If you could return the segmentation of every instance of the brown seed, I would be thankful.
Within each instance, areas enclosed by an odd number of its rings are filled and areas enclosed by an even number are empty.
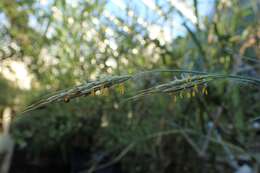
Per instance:
[[[69,97],[65,96],[64,98],[64,102],[67,103],[70,101]]]

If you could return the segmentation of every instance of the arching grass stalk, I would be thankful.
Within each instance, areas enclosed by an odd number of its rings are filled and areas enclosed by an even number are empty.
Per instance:
[[[181,73],[186,74],[203,75],[220,75],[227,78],[232,79],[239,79],[240,82],[246,82],[251,84],[260,85],[260,79],[255,78],[246,76],[236,75],[232,75],[224,74],[214,73],[198,71],[194,70],[176,69],[157,69],[155,70],[148,70],[140,72],[133,76],[133,78],[137,78],[145,74],[154,73]]]
[[[146,95],[154,93],[172,93],[181,91],[187,89],[193,89],[197,90],[197,87],[205,85],[212,81],[219,79],[228,79],[240,82],[241,83],[245,83],[260,86],[260,80],[258,79],[249,77],[232,75],[220,74],[212,74],[204,72],[178,69],[174,70],[170,69],[158,69],[156,70],[146,71],[138,73],[133,76],[128,75],[107,77],[102,79],[82,84],[71,88],[58,91],[59,92],[52,93],[39,101],[27,107],[22,113],[42,108],[46,106],[51,103],[58,102],[67,102],[75,98],[83,96],[87,96],[92,94],[99,90],[101,91],[111,87],[118,84],[121,84],[130,79],[135,79],[141,77],[143,74],[160,72],[168,72],[185,73],[194,74],[194,76],[188,76],[184,78],[175,80],[162,84],[158,85],[142,91],[138,94],[130,98],[131,99],[137,98]]]
[[[148,95],[158,93],[174,93],[179,92],[183,90],[189,89],[193,89],[197,92],[198,91],[198,87],[201,86],[208,84],[209,82],[221,79],[227,79],[235,81],[242,83],[246,83],[258,86],[260,86],[260,81],[259,79],[241,76],[232,75],[220,74],[207,74],[203,72],[189,71],[183,70],[185,71],[179,70],[157,70],[154,72],[181,72],[196,73],[197,75],[192,76],[188,76],[181,79],[177,79],[170,81],[166,83],[160,84],[147,89],[143,90],[138,94],[128,99],[134,99]],[[203,75],[198,75],[198,74],[202,74]],[[149,71],[149,73],[151,72],[153,71]]]
[[[22,113],[23,113],[37,109],[43,108],[44,107],[51,103],[58,102],[68,102],[72,99],[83,96],[87,96],[96,91],[111,87],[115,85],[120,84],[130,79],[131,77],[132,76],[125,75],[123,76],[116,76],[108,77],[98,80],[79,85],[74,87],[56,92],[54,94],[50,95],[31,105],[26,108]]]

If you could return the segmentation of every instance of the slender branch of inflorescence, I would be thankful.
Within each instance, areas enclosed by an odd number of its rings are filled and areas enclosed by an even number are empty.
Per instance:
[[[193,93],[198,92],[198,86],[202,87],[202,92],[207,94],[206,85],[212,81],[223,79],[227,79],[239,82],[244,83],[260,86],[260,79],[243,76],[232,75],[211,73],[202,72],[198,71],[187,70],[183,70],[175,69],[177,70],[167,69],[159,69],[153,70],[140,72],[132,76],[128,75],[116,76],[108,77],[98,80],[86,83],[67,89],[62,90],[51,94],[47,96],[39,101],[27,107],[22,113],[42,108],[46,106],[51,103],[58,102],[68,102],[72,99],[83,96],[87,96],[89,95],[94,96],[97,90],[106,95],[108,95],[108,88],[118,84],[120,94],[124,94],[125,90],[124,89],[123,83],[131,79],[139,79],[142,75],[150,73],[161,73],[165,72],[170,73],[181,73],[190,74],[180,79],[175,79],[171,81],[161,84],[152,87],[141,91],[136,95],[128,99],[135,99],[147,95],[157,93],[173,93],[180,92],[184,90],[193,90]],[[189,75],[192,74],[193,76]]]
[[[69,89],[62,90],[46,98],[44,98],[34,104],[31,105],[26,108],[22,113],[23,113],[37,109],[43,108],[44,107],[51,103],[58,102],[68,102],[72,99],[83,96],[94,95],[96,91],[99,91],[107,93],[106,91],[108,91],[106,89],[111,87],[115,85],[119,85],[123,83],[131,78],[131,76],[126,75],[124,76],[117,76],[109,77],[94,81],[83,84],[73,87]]]
[[[188,73],[192,73],[196,75],[191,76],[187,76],[181,79],[175,79],[171,81],[161,84],[152,87],[147,89],[143,90],[136,95],[128,99],[136,99],[143,96],[158,93],[173,93],[180,92],[187,89],[191,89],[195,92],[198,92],[198,87],[201,86],[203,87],[202,90],[203,93],[207,93],[206,86],[206,85],[212,81],[213,81],[221,79],[227,79],[235,81],[241,83],[245,83],[260,86],[260,81],[259,79],[243,76],[232,75],[220,74],[213,74],[202,72],[195,71],[181,70],[170,70],[165,69],[161,70],[156,70],[153,72],[167,72]],[[151,73],[154,71],[149,71],[146,73]],[[147,72],[142,72],[143,74]]]

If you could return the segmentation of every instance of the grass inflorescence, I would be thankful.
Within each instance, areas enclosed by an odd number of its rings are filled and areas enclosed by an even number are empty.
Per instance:
[[[104,96],[108,96],[108,88],[118,84],[120,94],[124,94],[125,90],[124,89],[123,83],[131,79],[139,79],[139,77],[146,73],[156,73],[169,72],[189,74],[185,76],[180,79],[175,78],[175,79],[149,88],[141,91],[136,95],[126,100],[136,99],[143,96],[158,93],[175,93],[180,92],[187,90],[192,90],[192,93],[189,93],[189,96],[194,96],[196,92],[198,92],[198,88],[202,86],[202,94],[208,94],[206,87],[208,83],[221,79],[227,79],[235,81],[241,83],[252,84],[250,85],[260,86],[260,80],[256,78],[252,78],[250,77],[233,75],[221,74],[213,74],[204,72],[184,70],[161,69],[141,72],[133,76],[130,75],[114,76],[104,78],[94,81],[89,82],[67,89],[56,92],[27,107],[22,113],[42,108],[46,106],[51,103],[58,102],[68,102],[72,99],[83,96],[95,96],[96,91],[100,91]]]
[[[260,81],[259,79],[241,76],[232,75],[220,74],[213,74],[201,72],[191,71],[185,71],[183,72],[192,73],[196,73],[192,76],[188,75],[180,79],[175,79],[168,82],[157,85],[147,89],[143,90],[136,95],[128,99],[136,99],[143,96],[158,93],[174,93],[183,91],[184,90],[191,89],[194,91],[189,95],[194,96],[196,91],[197,93],[198,91],[198,87],[202,87],[202,91],[203,95],[208,93],[206,87],[208,83],[221,79],[227,79],[235,81],[241,83],[245,83],[253,85],[260,86]],[[171,72],[171,70],[164,70],[161,72]],[[177,71],[173,70],[173,72],[180,72],[182,71]]]
[[[122,83],[130,79],[132,77],[128,75],[123,75],[121,76],[116,76],[108,77],[98,80],[85,83],[71,88],[59,91],[55,93],[48,97],[46,97],[35,103],[27,107],[22,113],[42,108],[46,106],[51,103],[58,102],[68,102],[72,99],[83,96],[87,96],[91,95],[94,96],[96,91],[100,91],[104,93],[106,96],[107,92],[107,89],[115,85],[121,84]]]

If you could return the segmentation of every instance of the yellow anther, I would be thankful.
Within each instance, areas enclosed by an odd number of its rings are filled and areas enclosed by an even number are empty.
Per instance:
[[[177,101],[177,96],[175,95],[173,95],[173,100],[175,104]]]
[[[203,95],[205,91],[205,87],[203,87],[202,89],[202,93]]]
[[[123,95],[125,92],[125,87],[123,83],[120,83],[119,86],[119,93]]]
[[[104,88],[103,90],[103,94],[104,96],[108,96],[109,95],[109,91],[108,88]]]
[[[196,94],[194,90],[193,89],[191,93],[192,97],[195,97]]]
[[[191,96],[190,92],[187,92],[187,98],[191,98]]]
[[[89,95],[94,96],[95,96],[95,90],[93,90],[95,89],[91,90],[91,94]]]
[[[105,88],[103,84],[100,88],[100,95],[104,95],[104,90]]]
[[[208,92],[206,87],[205,85],[202,89],[202,94],[208,95]]]
[[[205,95],[208,95],[208,91],[206,87],[205,91]]]
[[[194,86],[194,91],[197,92],[198,92],[198,85],[196,83]]]

